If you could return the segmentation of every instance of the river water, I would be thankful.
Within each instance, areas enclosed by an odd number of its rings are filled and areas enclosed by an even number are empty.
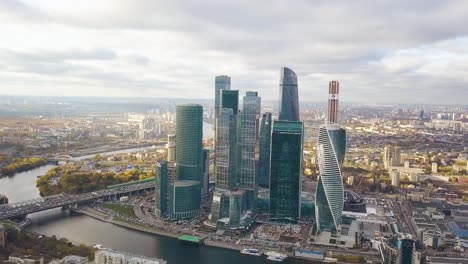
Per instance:
[[[226,249],[186,244],[175,239],[133,230],[97,220],[87,216],[74,213],[60,209],[54,209],[29,215],[33,222],[28,228],[32,231],[50,236],[55,235],[59,238],[65,237],[76,244],[82,243],[87,245],[102,244],[103,246],[145,256],[163,258],[170,264],[239,264],[250,264],[273,263],[262,257],[243,255],[236,251]],[[11,203],[40,197],[35,183],[37,176],[42,175],[55,166],[47,165],[26,172],[18,173],[11,177],[0,178],[0,193],[6,194]],[[132,152],[140,149],[127,149],[119,152]],[[293,263],[290,259],[283,263]],[[85,157],[76,157],[80,160]],[[114,152],[101,154],[110,154]]]

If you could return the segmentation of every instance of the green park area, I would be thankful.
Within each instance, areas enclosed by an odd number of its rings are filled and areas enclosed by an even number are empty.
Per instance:
[[[136,216],[134,212],[133,207],[132,205],[123,204],[113,203],[107,203],[103,205],[106,208],[122,215],[125,216],[134,218]]]

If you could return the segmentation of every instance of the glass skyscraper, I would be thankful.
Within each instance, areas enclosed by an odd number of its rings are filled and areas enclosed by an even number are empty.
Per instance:
[[[177,105],[176,122],[176,144],[177,148],[176,153],[177,175],[177,180],[189,180],[202,181],[202,152],[203,106],[196,104],[183,104],[181,105]]]
[[[225,108],[232,109],[234,115],[237,115],[238,113],[239,95],[239,91],[237,90],[222,90],[221,93],[221,107],[220,111]]]
[[[217,117],[221,108],[221,90],[230,90],[231,86],[231,78],[225,75],[215,76],[215,116]]]
[[[236,186],[237,180],[237,159],[238,155],[237,134],[237,116],[233,114],[233,109],[229,108],[222,108],[217,120],[217,130],[215,152],[216,157],[215,164],[216,188],[231,190]]]
[[[272,122],[272,117],[271,113],[264,113],[260,119],[259,142],[259,177],[258,175],[259,186],[264,187],[269,187],[270,175],[270,145]]]
[[[255,150],[257,139],[256,131],[257,121],[257,111],[259,99],[257,92],[250,92],[249,90],[243,98],[243,108],[241,116],[239,143],[239,187],[241,188],[254,190],[256,186],[255,167]]]
[[[344,191],[342,178],[340,169],[345,157],[347,140],[346,135],[346,130],[340,127],[338,123],[339,81],[331,81],[329,84],[329,94],[327,116],[325,124],[319,128],[317,150],[318,162],[320,173],[317,185],[315,209],[317,232],[318,235],[325,230],[330,231],[332,235],[341,236],[341,230],[342,214],[344,203]]]
[[[176,120],[176,143],[177,147],[176,156],[176,178],[173,184],[170,185],[169,193],[170,219],[176,219],[194,217],[198,215],[201,207],[201,183],[203,179],[202,148],[203,118],[203,109],[201,105],[195,104],[183,104],[177,105]]]
[[[168,169],[166,161],[159,161],[156,163],[155,176],[155,212],[158,217],[163,217],[168,215],[168,188],[169,184],[168,175]]]
[[[280,98],[279,105],[279,120],[290,121],[299,121],[299,112],[298,89],[297,75],[289,68],[283,67],[281,70],[279,98]]]
[[[302,185],[302,157],[303,135],[303,126],[302,122],[286,121],[274,121],[271,139],[271,164],[270,187],[270,219],[274,221],[291,222],[295,222],[299,220],[301,213],[301,202],[300,197]]]
[[[344,159],[344,154],[346,143],[346,133],[336,124],[328,124],[320,127],[319,130],[317,150],[318,158],[318,162],[320,173],[317,185],[315,211],[316,216],[317,234],[320,234],[323,230],[328,230],[333,234],[339,235],[341,231],[341,221],[344,202],[343,192],[344,192],[340,166],[340,160]]]
[[[238,90],[222,90],[219,114],[216,121],[215,165],[216,187],[213,196],[212,210],[209,217],[210,221],[209,224],[220,228],[243,228],[251,222],[251,213],[255,205],[255,201],[254,197],[256,184],[255,177],[255,147],[257,135],[256,124],[260,101],[256,92],[248,92],[244,98],[243,110],[239,114],[238,103]]]

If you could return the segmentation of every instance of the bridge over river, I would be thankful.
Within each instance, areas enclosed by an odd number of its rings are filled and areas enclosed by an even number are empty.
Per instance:
[[[99,199],[115,199],[123,196],[141,193],[141,192],[154,190],[155,186],[154,181],[124,186],[116,188],[106,189],[93,192],[76,195],[60,194],[31,200],[27,200],[15,203],[0,205],[0,220],[20,217],[24,217],[28,214],[42,211],[60,207],[73,206],[82,203],[93,201]]]

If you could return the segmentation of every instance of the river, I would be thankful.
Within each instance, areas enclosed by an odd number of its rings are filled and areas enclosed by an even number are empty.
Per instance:
[[[262,257],[243,255],[236,251],[226,249],[186,244],[175,239],[133,230],[97,220],[93,218],[60,209],[54,209],[29,215],[33,222],[28,228],[32,231],[50,236],[55,235],[59,238],[65,237],[76,244],[85,244],[89,245],[100,244],[104,246],[136,254],[152,257],[164,258],[170,264],[185,264],[189,263],[198,264],[235,264],[239,263],[248,264],[273,263]],[[26,172],[18,173],[11,177],[0,178],[0,193],[7,195],[11,203],[29,199],[40,198],[39,193],[35,185],[36,178],[49,170],[54,165],[46,165]],[[119,152],[132,152],[139,149],[120,150]],[[292,260],[287,260],[283,263],[292,263]],[[101,154],[111,154],[116,152],[110,152]],[[82,159],[87,156],[83,156],[76,159]]]

